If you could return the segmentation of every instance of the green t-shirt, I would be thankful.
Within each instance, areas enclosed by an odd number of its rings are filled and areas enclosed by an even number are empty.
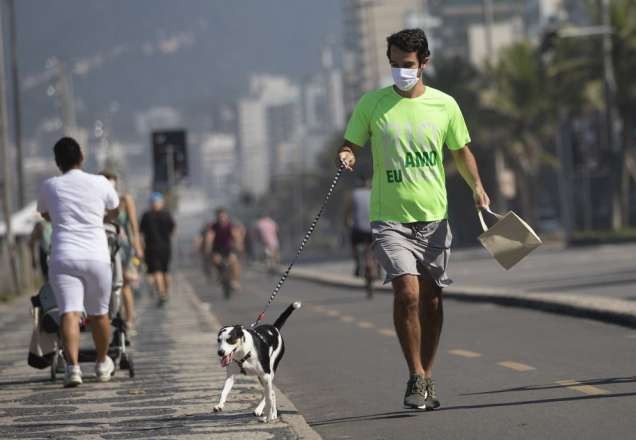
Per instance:
[[[427,85],[422,96],[414,98],[403,98],[390,86],[366,93],[357,104],[347,126],[344,138],[355,145],[364,146],[371,139],[374,172],[371,199],[370,220],[387,220],[408,223],[418,221],[435,221],[447,218],[447,200],[443,159],[443,144],[452,150],[460,149],[470,142],[470,137],[459,106],[452,97]]]

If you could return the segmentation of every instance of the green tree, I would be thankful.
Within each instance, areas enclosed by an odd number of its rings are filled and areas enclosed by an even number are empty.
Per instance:
[[[546,81],[545,73],[536,48],[524,41],[512,45],[500,51],[497,62],[489,70],[490,82],[481,95],[481,106],[496,115],[496,123],[489,126],[489,140],[503,150],[506,161],[514,172],[523,216],[533,224],[535,219],[539,172],[543,165],[556,165],[555,157],[548,153],[545,147],[553,138],[555,128],[554,107],[550,98],[550,83]]]

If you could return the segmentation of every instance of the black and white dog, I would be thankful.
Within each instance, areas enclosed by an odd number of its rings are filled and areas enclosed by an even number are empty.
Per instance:
[[[218,354],[221,359],[221,366],[226,368],[227,375],[219,402],[213,409],[216,412],[222,411],[229,393],[234,383],[234,375],[241,373],[247,375],[256,375],[263,388],[263,396],[253,413],[264,422],[270,422],[277,419],[276,397],[273,386],[273,381],[277,367],[284,354],[284,343],[280,330],[293,311],[301,307],[301,302],[294,302],[280,315],[273,325],[267,324],[260,325],[252,329],[239,325],[222,327],[218,334]]]

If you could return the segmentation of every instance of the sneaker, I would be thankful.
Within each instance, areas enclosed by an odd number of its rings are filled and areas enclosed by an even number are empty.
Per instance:
[[[106,360],[101,363],[96,363],[95,367],[95,371],[96,377],[98,382],[108,382],[115,373],[115,366],[112,360],[109,356],[106,356]]]
[[[404,399],[404,407],[408,408],[425,409],[427,408],[427,383],[425,378],[420,375],[413,375],[407,383],[407,387]]]
[[[82,373],[79,365],[67,365],[65,372],[64,381],[64,387],[75,387],[83,383],[82,380]]]
[[[137,330],[135,325],[134,322],[130,321],[125,324],[126,335],[131,337],[137,335]]]
[[[425,378],[427,396],[426,397],[426,409],[435,409],[440,406],[440,402],[437,395],[436,388],[434,382],[431,378]]]

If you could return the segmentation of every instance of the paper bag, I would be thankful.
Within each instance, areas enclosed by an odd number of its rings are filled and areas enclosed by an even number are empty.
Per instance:
[[[478,214],[481,225],[484,232],[478,238],[481,243],[503,268],[507,270],[511,268],[531,252],[542,244],[541,240],[538,236],[526,222],[511,211],[504,215],[497,214],[486,208],[485,211],[499,219],[492,227],[488,228],[485,223],[481,210],[478,210]]]

